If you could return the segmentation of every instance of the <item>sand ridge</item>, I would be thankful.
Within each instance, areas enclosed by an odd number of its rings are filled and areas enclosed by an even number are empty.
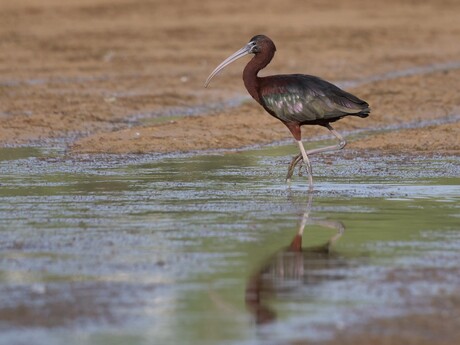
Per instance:
[[[213,80],[209,89],[203,89],[203,82],[215,66],[255,34],[265,33],[275,41],[278,50],[274,60],[262,75],[281,73],[304,73],[317,75],[332,81],[362,80],[387,73],[416,67],[460,61],[460,46],[456,44],[460,30],[458,15],[460,3],[448,0],[422,2],[389,0],[384,3],[351,0],[338,4],[332,1],[265,1],[199,2],[124,0],[70,1],[45,0],[38,4],[22,0],[0,3],[0,47],[3,53],[0,59],[0,143],[4,145],[25,144],[53,138],[64,138],[74,153],[183,152],[205,149],[237,148],[289,138],[290,134],[282,124],[269,116],[251,99],[233,107],[219,106],[211,111],[200,111],[206,104],[217,104],[246,95],[241,79],[244,59],[229,67]],[[368,119],[343,119],[335,125],[339,131],[418,121],[455,114],[460,103],[457,89],[460,73],[457,67],[441,71],[370,82],[348,90],[371,103],[372,113]],[[391,148],[384,142],[390,140],[396,150],[401,136],[401,147],[409,151],[418,147],[418,129],[400,135],[396,133],[366,138],[356,144],[356,148]],[[432,144],[427,150],[457,150],[458,145],[439,144],[436,135],[458,144],[457,130],[429,129]],[[147,119],[169,115],[172,111],[182,117],[151,124]],[[305,128],[305,139],[325,132],[321,128]]]

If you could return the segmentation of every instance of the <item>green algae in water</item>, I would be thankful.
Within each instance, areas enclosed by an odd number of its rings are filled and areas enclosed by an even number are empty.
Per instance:
[[[269,322],[257,325],[257,319],[247,302],[247,290],[252,277],[262,271],[289,246],[307,209],[307,179],[296,176],[289,190],[283,180],[291,155],[296,153],[292,145],[223,155],[181,156],[172,158],[99,156],[89,159],[44,157],[40,150],[0,152],[0,157],[13,157],[0,161],[0,218],[1,244],[0,289],[3,297],[0,303],[1,343],[14,343],[32,340],[37,344],[67,343],[71,344],[154,343],[231,343],[252,344],[328,338],[337,324],[346,327],[368,320],[370,314],[389,317],[425,307],[424,302],[440,293],[454,293],[458,287],[459,231],[459,157],[360,157],[345,159],[341,154],[313,157],[316,189],[303,238],[304,253],[297,262],[302,271],[282,279],[275,274],[264,276],[265,282],[272,286],[263,293],[263,305],[271,314]],[[336,229],[325,226],[329,222],[342,223],[345,230],[331,248],[330,254],[312,260],[310,255],[337,233]],[[414,276],[403,284],[389,278],[395,275]],[[47,322],[40,321],[40,315],[48,315]],[[423,272],[436,272],[435,279]]]

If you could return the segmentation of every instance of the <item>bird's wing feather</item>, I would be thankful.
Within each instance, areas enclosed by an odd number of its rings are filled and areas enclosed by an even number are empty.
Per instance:
[[[304,123],[318,121],[327,121],[347,115],[352,114],[356,114],[368,109],[368,104],[365,102],[330,83],[317,77],[305,75],[279,75],[269,77],[261,78],[260,96],[267,110],[282,121]]]

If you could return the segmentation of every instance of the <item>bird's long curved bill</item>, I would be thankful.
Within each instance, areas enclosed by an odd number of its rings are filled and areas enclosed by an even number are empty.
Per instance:
[[[206,81],[204,86],[207,87],[213,77],[218,74],[221,70],[231,63],[240,58],[246,55],[250,54],[250,46],[249,44],[234,53],[226,59],[219,65],[215,68],[213,72],[209,75]]]

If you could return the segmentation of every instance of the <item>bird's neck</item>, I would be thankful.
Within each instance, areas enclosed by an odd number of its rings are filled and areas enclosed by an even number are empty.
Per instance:
[[[246,66],[243,72],[243,80],[246,88],[250,95],[261,105],[261,98],[259,92],[259,81],[260,79],[257,75],[260,70],[267,66],[272,59],[274,54],[270,53],[271,54],[258,54],[253,57]]]

